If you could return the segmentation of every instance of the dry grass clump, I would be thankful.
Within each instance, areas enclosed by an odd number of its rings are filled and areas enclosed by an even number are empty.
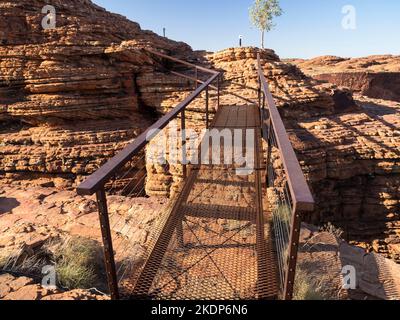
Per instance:
[[[87,289],[100,286],[103,282],[104,268],[101,248],[96,241],[85,238],[75,237],[71,237],[52,249],[55,265],[58,285],[69,290],[74,289]]]
[[[307,300],[328,300],[328,297],[324,296],[322,283],[318,281],[307,272],[305,267],[301,264],[297,267],[295,284],[294,291],[294,295],[293,299],[302,301]]]
[[[3,253],[0,257],[0,271],[17,274],[25,275],[29,277],[41,279],[43,267],[50,265],[55,267],[57,285],[61,288],[69,290],[78,289],[87,289],[96,288],[100,290],[104,290],[105,280],[104,263],[102,253],[102,248],[98,242],[90,239],[78,237],[70,237],[49,241],[33,253],[28,254],[26,249],[22,248],[13,252]]]
[[[344,235],[344,231],[342,229],[335,226],[331,223],[329,222],[321,228],[320,229],[321,232],[325,232],[329,233],[333,235],[338,239],[342,239],[343,235]]]
[[[34,277],[40,275],[42,269],[44,265],[48,264],[45,256],[42,251],[39,252],[34,255],[27,254],[23,247],[18,249],[10,252],[3,252],[0,256],[0,271],[7,272],[26,274],[28,276]]]

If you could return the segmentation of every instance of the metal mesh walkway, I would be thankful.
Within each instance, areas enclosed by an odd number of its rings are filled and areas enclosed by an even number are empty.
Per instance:
[[[315,202],[271,92],[264,74],[263,61],[258,53],[258,101],[254,102],[231,92],[229,94],[254,105],[221,106],[221,81],[225,80],[222,73],[183,61],[152,50],[145,50],[165,68],[166,62],[185,66],[194,71],[194,77],[179,69],[171,68],[170,73],[195,82],[195,90],[182,101],[78,186],[77,193],[82,196],[96,195],[103,246],[108,285],[112,299],[128,298],[179,299],[271,299],[278,298],[290,301],[293,297],[302,216],[315,210]],[[123,223],[123,214],[111,227],[110,222],[110,208],[106,199],[112,195],[140,197],[151,194],[163,196],[170,192],[164,190],[171,184],[172,171],[185,178],[182,184],[178,178],[170,189],[171,198],[152,209],[158,216],[146,241],[146,248],[136,248],[127,235],[132,228],[127,220]],[[192,156],[187,147],[186,124],[188,107],[193,101],[205,98],[205,128],[210,126],[210,102],[215,101],[217,111],[210,131],[204,137],[201,146],[202,165],[194,167],[195,163],[187,165],[185,159]],[[155,165],[146,163],[147,148],[157,143],[158,133],[180,117],[181,136],[177,145],[170,146],[170,153],[181,152],[181,162],[176,166],[175,160]],[[145,183],[150,172],[161,185],[153,190]],[[123,228],[117,231],[113,228],[122,222]],[[209,163],[205,157],[213,155],[213,161]],[[155,155],[156,159],[166,160],[163,155]],[[222,164],[214,161],[216,156],[223,160]],[[210,99],[210,90],[215,91],[214,99]],[[203,151],[209,147],[211,153],[204,155]],[[267,152],[263,153],[262,142],[266,145]],[[230,156],[234,158],[234,162],[229,163]],[[222,146],[217,140],[225,141]],[[209,78],[203,80],[206,73]]]
[[[275,255],[272,243],[271,226],[271,215],[263,209],[261,176],[265,173],[261,170],[259,155],[261,154],[260,119],[258,108],[253,106],[220,107],[211,127],[218,130],[231,129],[242,129],[245,135],[247,129],[255,129],[254,146],[247,146],[247,150],[253,153],[256,169],[249,170],[247,175],[237,175],[236,165],[204,165],[192,170],[154,246],[140,273],[133,275],[129,285],[125,283],[125,295],[129,298],[185,300],[211,299],[224,300],[276,299],[279,293]]]

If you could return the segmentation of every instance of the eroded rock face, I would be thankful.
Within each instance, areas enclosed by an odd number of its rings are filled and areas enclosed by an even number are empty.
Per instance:
[[[399,276],[400,266],[389,259],[386,259],[381,255],[373,253],[369,254],[364,249],[350,245],[342,240],[332,232],[325,230],[320,230],[313,226],[303,224],[301,232],[300,239],[299,266],[318,283],[319,283],[323,294],[333,299],[344,299],[365,300],[369,299],[396,300],[400,299],[400,278]],[[343,271],[349,266],[354,267],[356,280],[355,289],[347,290],[343,289],[344,281],[344,276]]]
[[[286,119],[299,119],[307,117],[329,115],[348,110],[355,110],[355,105],[349,92],[339,89],[333,85],[327,84],[322,84],[306,76],[297,68],[280,60],[278,56],[271,50],[261,50],[261,61],[271,92],[275,99],[277,105]],[[255,102],[257,101],[258,75],[257,54],[260,50],[256,48],[233,48],[207,56],[214,67],[224,71],[225,86],[224,94],[231,98],[229,103],[233,104],[237,103],[242,104],[250,102],[231,95],[227,92],[233,93]]]
[[[391,55],[375,55],[361,58],[345,58],[334,56],[323,56],[308,60],[300,59],[287,59],[285,62],[293,63],[301,68],[305,73],[310,75],[321,74],[327,71],[346,72],[352,71],[356,72],[359,71],[375,73],[380,72],[400,72],[400,57]]]
[[[348,239],[364,244],[368,249],[386,254],[399,262],[399,257],[397,249],[400,234],[399,213],[400,195],[399,190],[400,130],[400,106],[395,103],[368,99],[360,97],[357,102],[363,109],[358,112],[339,114],[329,117],[315,118],[300,120],[293,128],[291,135],[292,140],[304,170],[311,184],[318,206],[318,210],[311,219],[313,223],[321,223],[332,222],[342,227],[346,232]]]
[[[159,107],[164,98],[181,90],[182,80],[164,73],[160,66],[142,48],[147,47],[179,56],[189,56],[193,53],[188,45],[168,40],[148,31],[141,30],[139,25],[115,14],[110,13],[86,0],[53,1],[52,5],[56,8],[56,29],[43,29],[41,23],[44,16],[42,9],[47,3],[43,1],[20,1],[2,1],[0,8],[1,19],[0,28],[0,172],[9,174],[24,173],[26,179],[39,174],[49,177],[64,175],[68,179],[74,179],[79,175],[91,173],[144,130],[154,120],[153,111]]]
[[[399,225],[400,215],[399,173],[400,153],[400,107],[397,102],[371,99],[358,95],[355,102],[349,92],[338,88],[330,84],[322,84],[306,76],[298,68],[283,62],[271,51],[264,51],[262,55],[262,64],[273,95],[283,117],[292,142],[311,187],[317,203],[317,211],[307,219],[314,224],[335,223],[344,229],[349,240],[369,249],[384,254],[399,262],[398,246],[400,235]],[[251,48],[242,48],[223,51],[209,56],[215,67],[224,71],[225,83],[224,95],[222,100],[225,104],[234,103],[241,104],[252,103],[236,97],[240,96],[257,101],[257,77],[256,50]],[[333,57],[328,60],[335,64],[343,60]],[[237,96],[228,95],[228,90]]]
[[[400,96],[399,92],[400,86],[400,56],[382,55],[380,56],[372,56],[361,58],[348,59],[331,56],[325,56],[307,60],[288,60],[288,62],[295,64],[305,73],[319,80],[350,88],[352,90],[372,98],[400,101]]]

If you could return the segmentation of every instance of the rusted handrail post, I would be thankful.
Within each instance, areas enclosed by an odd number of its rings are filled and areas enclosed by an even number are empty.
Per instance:
[[[296,207],[293,210],[291,225],[292,225],[290,237],[290,241],[288,251],[288,266],[286,272],[286,277],[285,286],[283,294],[284,300],[292,300],[293,298],[295,280],[297,263],[298,255],[300,234],[301,224],[301,216]]]
[[[198,87],[198,69],[199,68],[195,67],[195,80],[196,78],[195,83],[195,89],[199,88]]]
[[[119,300],[119,294],[118,283],[114,255],[112,239],[111,231],[110,227],[109,216],[105,191],[103,186],[99,191],[96,192],[98,209],[99,213],[100,223],[101,230],[104,248],[104,252],[105,264],[107,276],[108,284],[112,300]]]
[[[220,75],[217,79],[217,111],[220,107],[220,88],[221,82]]]
[[[186,179],[187,177],[187,150],[186,145],[187,143],[186,138],[187,140],[186,133],[186,113],[184,109],[181,114],[181,129],[182,149],[182,164],[183,178]]]
[[[207,86],[206,89],[206,129],[209,129],[209,86]]]

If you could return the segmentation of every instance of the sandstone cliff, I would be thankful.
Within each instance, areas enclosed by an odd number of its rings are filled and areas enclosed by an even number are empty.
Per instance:
[[[262,58],[262,64],[273,95],[283,116],[296,152],[311,186],[317,202],[317,210],[307,220],[315,224],[334,223],[345,230],[347,239],[370,250],[383,253],[400,262],[400,192],[399,185],[400,173],[399,169],[400,157],[400,108],[399,103],[381,100],[375,100],[357,96],[355,103],[349,92],[341,90],[331,84],[322,84],[303,74],[298,68],[283,62],[271,51],[264,51]],[[216,68],[224,71],[226,90],[237,94],[224,96],[226,103],[239,103],[238,96],[256,100],[257,77],[256,58],[257,50],[249,48],[228,50],[208,56]]]
[[[350,93],[344,90],[339,90],[336,86],[328,84],[321,84],[311,78],[306,76],[297,68],[280,60],[280,58],[271,50],[263,50],[261,53],[261,60],[265,75],[269,83],[270,89],[285,118],[295,120],[301,118],[315,116],[330,115],[348,110],[354,110],[356,107],[353,101]],[[233,48],[207,56],[215,68],[224,72],[224,93],[233,98],[230,92],[253,101],[257,101],[258,76],[257,75],[257,53],[260,51],[256,48]],[[247,103],[235,96],[236,99],[228,100],[228,103]]]
[[[304,73],[319,80],[326,81],[341,86],[347,87],[368,97],[382,99],[400,101],[400,96],[399,92],[400,86],[400,56],[382,55],[380,56],[372,56],[361,58],[348,59],[332,56],[324,56],[308,60],[294,59],[286,61],[298,66]]]
[[[63,232],[98,237],[97,218],[93,201],[79,197],[72,191],[59,192],[51,187],[70,187],[84,175],[90,174],[140,133],[161,114],[165,114],[193,89],[193,84],[165,72],[164,64],[141,49],[147,47],[164,51],[171,55],[211,66],[224,72],[221,105],[253,104],[257,97],[257,48],[230,49],[201,57],[185,44],[172,41],[143,30],[136,24],[118,15],[111,14],[85,0],[54,1],[59,17],[56,30],[43,30],[40,25],[44,1],[0,1],[0,14],[10,19],[0,21],[0,173],[2,179],[0,212],[2,227],[1,248],[18,247],[22,243],[39,244]],[[355,102],[350,92],[329,83],[322,83],[306,75],[298,67],[283,62],[272,50],[263,50],[261,54],[264,71],[290,134],[292,141],[317,201],[317,210],[307,220],[316,224],[332,222],[342,227],[348,240],[400,261],[400,148],[400,107],[398,103],[357,97]],[[115,215],[125,217],[130,211],[139,216],[133,223],[133,241],[143,252],[160,204],[154,199],[130,199],[126,201],[116,197],[109,200]],[[167,173],[148,165],[147,193],[156,195],[169,196],[172,184],[180,179],[180,171],[171,167]],[[188,115],[188,128],[204,128],[204,96],[192,103]],[[39,186],[52,188],[5,188],[6,183],[40,178]],[[328,58],[330,65],[349,63],[339,58]],[[381,98],[387,97],[385,92],[375,87]],[[211,105],[215,110],[216,98],[212,92]],[[399,72],[394,68],[384,67],[390,72]]]
[[[18,277],[8,274],[0,274],[0,300],[11,300],[16,301],[27,300],[34,301],[41,300],[45,301],[62,300],[68,300],[66,301],[77,300],[81,301],[90,300],[110,300],[107,296],[88,290],[74,290],[66,292],[55,290],[44,289],[31,278],[23,277]]]
[[[78,175],[91,173],[146,128],[154,119],[154,111],[165,98],[178,92],[187,84],[180,79],[164,73],[158,64],[141,49],[147,47],[189,58],[193,51],[188,45],[168,40],[148,31],[144,31],[135,23],[115,14],[110,13],[86,0],[52,1],[56,9],[57,24],[55,29],[42,29],[41,22],[44,16],[41,12],[46,1],[20,1],[0,1],[1,20],[0,25],[0,174],[5,174],[10,181],[16,181],[22,175],[22,179],[45,177],[66,179],[59,184],[71,183]]]

